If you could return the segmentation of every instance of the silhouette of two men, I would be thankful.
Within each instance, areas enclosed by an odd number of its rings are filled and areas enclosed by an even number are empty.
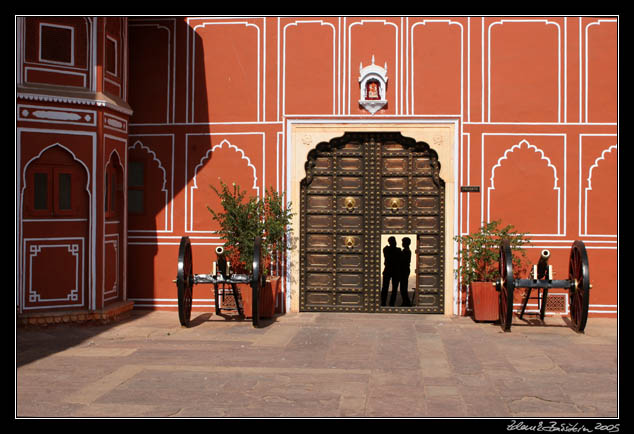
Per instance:
[[[411,241],[409,237],[405,237],[402,241],[403,249],[398,248],[395,237],[392,236],[388,238],[388,244],[383,250],[385,267],[383,273],[383,278],[381,294],[381,305],[386,306],[387,298],[390,282],[392,283],[392,290],[390,298],[390,306],[394,306],[397,295],[397,290],[400,284],[400,289],[402,301],[401,306],[412,306],[408,294],[408,280],[410,272],[411,252],[409,248]]]

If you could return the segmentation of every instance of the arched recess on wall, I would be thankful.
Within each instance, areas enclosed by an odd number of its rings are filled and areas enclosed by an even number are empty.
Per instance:
[[[125,182],[123,165],[118,152],[113,150],[106,163],[104,171],[104,207],[105,217],[104,240],[104,260],[103,303],[122,300],[124,284],[124,240],[124,223],[125,215],[124,196]]]
[[[258,122],[262,120],[261,95],[262,42],[263,28],[247,19],[243,20],[219,21],[194,18],[189,21],[191,32],[195,34],[189,60],[191,114],[189,119],[194,122],[233,122],[237,121]],[[206,99],[196,98],[201,91],[207,91]]]
[[[282,46],[282,80],[283,84],[282,111],[283,115],[294,114],[336,114],[336,108],[336,28],[332,23],[322,20],[297,20],[284,25],[282,35],[283,39]],[[305,50],[306,45],[311,45],[311,50]]]
[[[556,20],[532,19],[496,19],[487,25],[487,61],[488,67],[487,76],[486,119],[490,122],[561,122],[563,76],[562,71],[562,36],[564,32],[561,25]]]
[[[410,89],[410,112],[414,114],[438,114],[463,113],[462,98],[464,51],[463,35],[464,31],[463,24],[457,21],[443,19],[424,19],[411,25],[411,33],[410,58],[412,59],[410,69],[411,82]]]
[[[618,176],[617,145],[613,145],[604,150],[589,169],[584,183],[585,207],[584,211],[585,221],[584,234],[589,235],[602,235],[617,236],[617,223],[618,211],[617,206]]]
[[[562,200],[557,169],[541,149],[525,140],[523,140],[505,151],[491,170],[490,182],[487,192],[487,213],[488,221],[501,220],[503,225],[512,224],[519,232],[525,232],[535,235],[558,235],[562,234],[561,218]]]
[[[138,140],[128,149],[128,206],[129,218],[128,227],[131,232],[145,232],[149,233],[160,232],[168,232],[172,229],[168,212],[170,208],[170,192],[168,186],[168,175],[163,163],[151,147]]]
[[[217,212],[221,210],[220,203],[211,187],[213,186],[220,190],[220,181],[229,186],[235,183],[242,191],[246,191],[246,197],[255,196],[260,197],[262,193],[258,184],[257,170],[251,160],[241,148],[224,139],[218,144],[210,148],[201,159],[195,169],[189,196],[190,202],[191,232],[212,232],[220,229],[212,219],[208,209],[202,207],[194,208],[195,203],[205,203]]]
[[[87,258],[91,250],[92,240],[90,236],[93,211],[90,206],[90,180],[88,168],[67,148],[57,143],[46,148],[24,165],[21,199],[22,224],[21,233],[22,256],[20,262],[22,280],[19,285],[18,303],[21,311],[45,308],[56,309],[86,308],[90,305],[91,287],[90,262]]]

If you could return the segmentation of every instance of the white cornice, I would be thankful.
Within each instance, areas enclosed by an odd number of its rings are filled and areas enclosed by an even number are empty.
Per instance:
[[[133,111],[130,106],[126,103],[100,92],[92,92],[84,90],[69,90],[65,88],[61,89],[44,87],[31,88],[27,87],[18,87],[16,90],[16,99],[43,102],[51,102],[55,103],[84,105],[108,108],[124,114],[130,116],[132,115]]]

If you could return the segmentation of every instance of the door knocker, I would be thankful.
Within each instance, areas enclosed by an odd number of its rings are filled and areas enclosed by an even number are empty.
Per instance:
[[[345,200],[345,206],[348,211],[353,211],[356,205],[356,202],[354,198],[352,197],[347,197]]]
[[[392,198],[390,201],[390,206],[392,210],[393,211],[397,211],[401,206],[401,200],[397,198]]]

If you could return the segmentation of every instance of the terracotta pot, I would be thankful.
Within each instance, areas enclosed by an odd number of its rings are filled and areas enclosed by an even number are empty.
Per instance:
[[[280,277],[273,277],[268,279],[267,278],[265,285],[261,288],[260,305],[260,317],[265,318],[269,318],[274,316],[276,312],[276,302],[280,297],[281,285],[281,281]],[[243,304],[243,313],[246,318],[252,318],[252,289],[250,284],[237,284],[240,290]]]
[[[471,295],[473,302],[474,319],[477,321],[497,321],[499,317],[499,295],[495,287],[492,282],[472,282],[471,287]]]
[[[238,283],[237,286],[240,292],[241,297],[242,301],[243,311],[243,315],[247,318],[252,318],[252,289],[250,284],[244,283]]]
[[[279,276],[275,276],[266,280],[266,283],[262,290],[260,302],[260,316],[264,318],[269,318],[274,316],[276,312],[276,302],[278,299],[281,287],[281,280]]]

